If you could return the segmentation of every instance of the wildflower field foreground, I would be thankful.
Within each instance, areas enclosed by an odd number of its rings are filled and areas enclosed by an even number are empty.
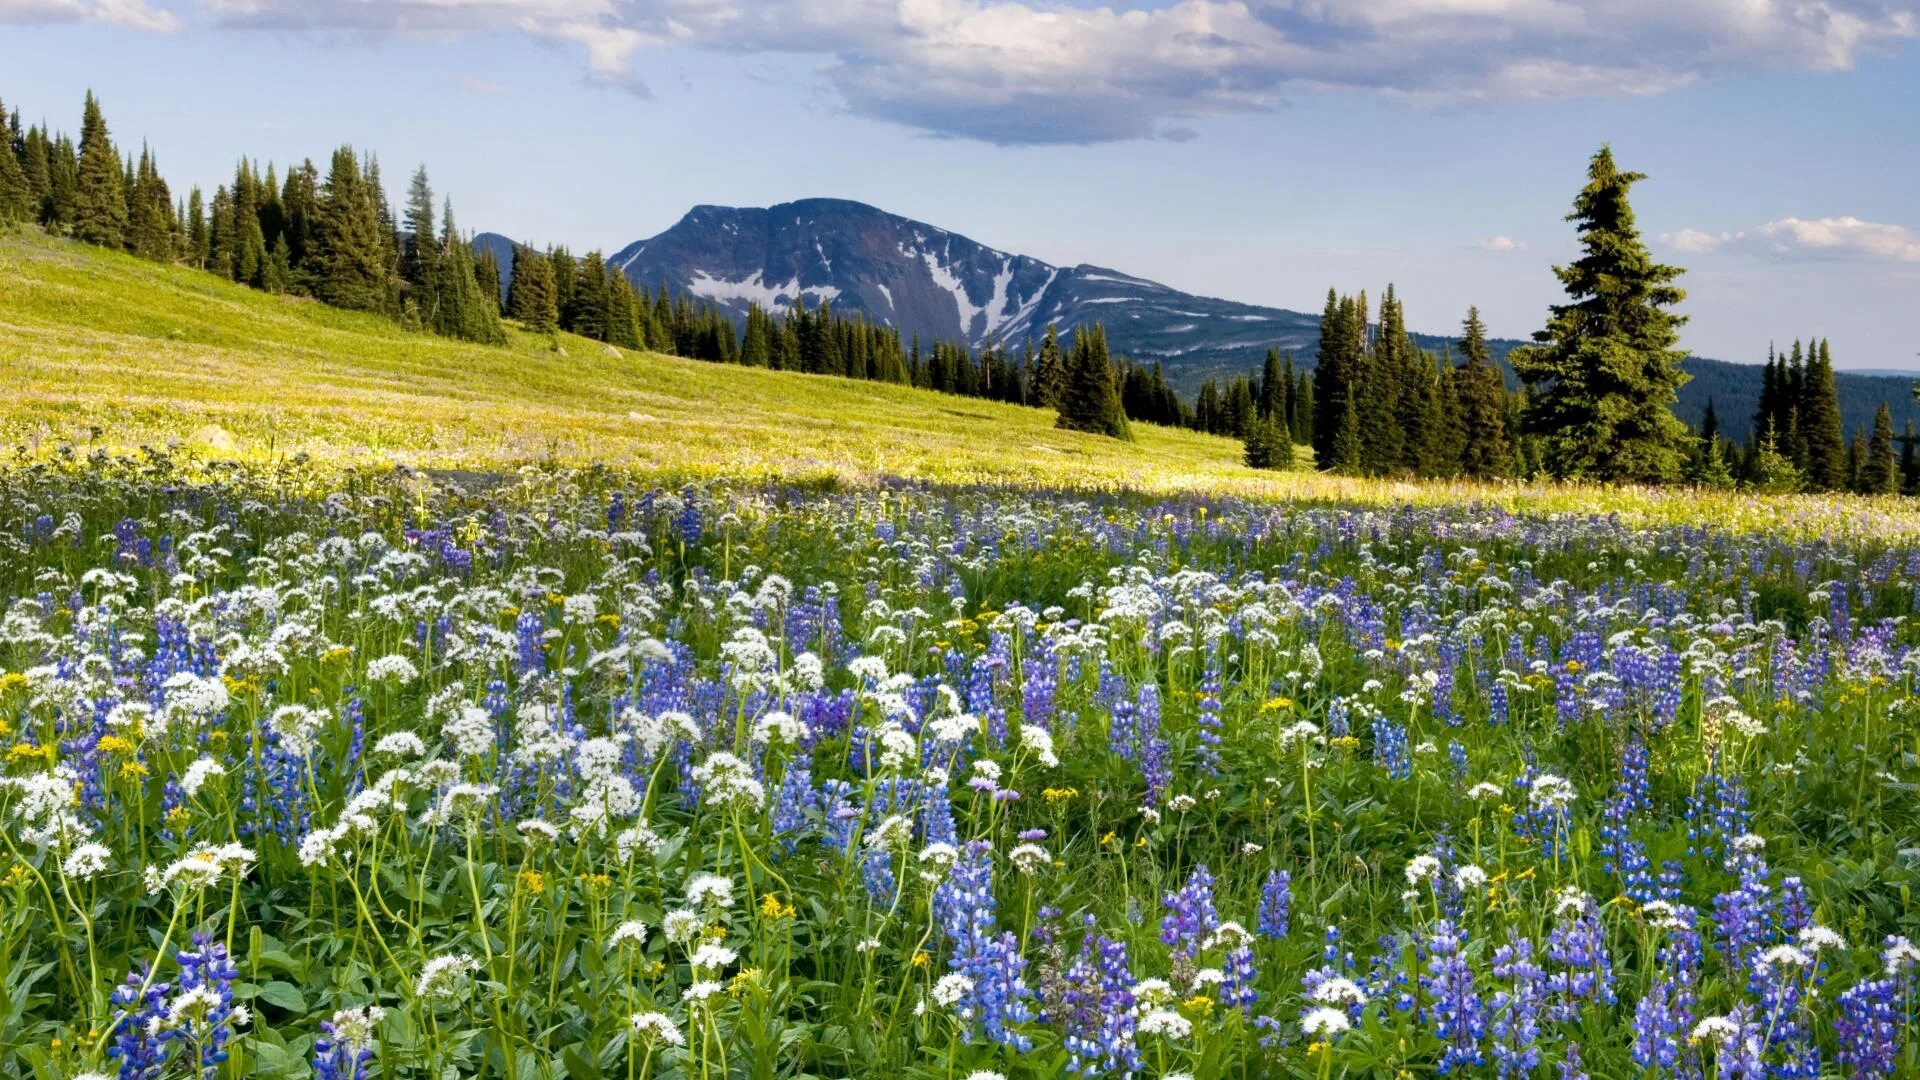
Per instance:
[[[654,487],[610,471],[529,470],[472,493],[401,477],[243,468],[190,472],[158,456],[0,474],[0,1074],[23,1077],[841,1077],[1914,1076],[1920,814],[1914,610],[1920,599],[1920,547],[1833,512],[1828,528],[1636,524],[1608,514],[1520,516],[1482,504],[1361,507],[931,488]]]

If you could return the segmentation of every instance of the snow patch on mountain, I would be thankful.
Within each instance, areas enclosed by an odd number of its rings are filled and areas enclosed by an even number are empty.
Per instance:
[[[833,300],[841,294],[837,286],[801,286],[797,278],[778,284],[763,283],[761,271],[755,271],[743,280],[733,281],[713,277],[702,270],[695,270],[686,290],[696,296],[722,303],[756,303],[770,311],[787,307],[795,296],[805,295],[817,300]]]

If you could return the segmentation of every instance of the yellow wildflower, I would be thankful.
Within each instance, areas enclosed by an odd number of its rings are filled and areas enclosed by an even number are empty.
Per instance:
[[[529,870],[522,870],[517,877],[521,887],[527,891],[536,895],[540,895],[544,893],[546,885],[545,875],[539,871]]]

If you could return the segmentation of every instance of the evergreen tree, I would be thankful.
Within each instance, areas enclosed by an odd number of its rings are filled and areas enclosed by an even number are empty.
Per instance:
[[[442,216],[443,232],[433,250],[424,252],[422,265],[430,268],[432,279],[428,291],[435,299],[431,320],[426,325],[437,334],[484,343],[501,343],[506,339],[493,307],[484,298],[476,276],[470,248],[458,232],[449,200]]]
[[[19,153],[25,149],[16,150],[17,132],[0,126],[0,227],[33,220],[37,201]],[[0,120],[7,116],[4,107],[0,105]],[[18,126],[15,113],[13,128]]]
[[[200,188],[196,185],[191,191],[188,204],[187,237],[188,261],[197,268],[207,269],[211,251],[211,240],[204,201]]]
[[[1314,409],[1312,422],[1313,446],[1318,467],[1328,470],[1345,469],[1356,463],[1357,459],[1347,460],[1335,445],[1344,426],[1353,377],[1352,369],[1358,357],[1359,342],[1353,338],[1352,300],[1340,295],[1330,287],[1320,324],[1312,391]],[[1357,452],[1357,442],[1352,448]]]
[[[1899,464],[1895,451],[1890,404],[1882,402],[1876,412],[1871,436],[1865,452],[1860,490],[1868,494],[1891,494],[1900,490]]]
[[[315,222],[318,216],[319,182],[317,169],[309,158],[297,169],[291,169],[283,185],[281,196],[284,235],[296,287],[313,293],[316,264],[311,258]]]
[[[172,261],[175,255],[172,197],[149,149],[143,145],[131,196],[127,240],[129,248],[137,255],[157,261]]]
[[[1285,423],[1287,412],[1287,397],[1291,388],[1290,373],[1283,376],[1278,348],[1269,348],[1265,356],[1259,387],[1257,410],[1261,417],[1277,416]]]
[[[1748,486],[1758,493],[1782,493],[1800,491],[1804,484],[1803,476],[1790,459],[1778,449],[1777,431],[1770,426],[1764,430],[1757,443],[1748,470]]]
[[[596,250],[589,252],[580,265],[575,286],[569,299],[569,310],[563,313],[563,320],[573,332],[590,339],[607,341],[606,313],[609,301],[608,273],[603,254]]]
[[[1056,327],[1050,323],[1047,328],[1038,352],[1032,380],[1034,403],[1044,408],[1057,408],[1061,399],[1065,376],[1065,361],[1059,341]]]
[[[249,163],[243,158],[237,170],[233,187],[233,247],[231,276],[238,282],[257,288],[265,288],[268,267],[269,253],[258,212],[259,185],[256,181]]]
[[[63,134],[52,140],[47,149],[48,196],[43,209],[42,224],[56,234],[73,234],[77,214],[80,166],[78,151],[71,139]],[[117,184],[120,176],[115,163],[109,160],[101,165],[102,182]],[[119,212],[124,212],[124,199],[117,199]]]
[[[1461,347],[1464,362],[1455,373],[1454,383],[1461,434],[1460,468],[1465,475],[1480,479],[1506,476],[1512,472],[1512,458],[1506,432],[1507,394],[1499,370],[1492,365],[1484,327],[1476,307],[1471,307],[1463,324]]]
[[[1810,488],[1829,491],[1846,490],[1850,485],[1848,446],[1844,434],[1834,381],[1830,350],[1824,341],[1817,346],[1809,343],[1799,414],[1798,434],[1805,444],[1806,478]]]
[[[1096,324],[1075,329],[1071,352],[1066,361],[1057,403],[1057,427],[1098,434],[1129,440],[1131,436],[1116,385],[1103,327]]]
[[[577,312],[573,298],[578,277],[578,262],[563,245],[549,249],[547,257],[554,285],[554,300],[558,314],[558,328],[570,331],[574,329],[571,317]],[[684,342],[676,341],[676,351],[685,354]]]
[[[1670,410],[1687,376],[1679,369],[1686,352],[1678,347],[1678,330],[1685,320],[1668,310],[1685,297],[1673,283],[1682,270],[1654,262],[1637,230],[1627,195],[1644,174],[1619,171],[1609,148],[1603,147],[1590,163],[1588,184],[1576,199],[1569,220],[1578,222],[1583,255],[1569,266],[1554,269],[1572,302],[1554,306],[1546,328],[1533,335],[1539,344],[1516,350],[1510,361],[1531,391],[1528,429],[1541,437],[1548,466],[1556,475],[1598,480],[1658,483],[1676,479],[1685,458],[1688,431]]]
[[[1293,461],[1293,448],[1290,434],[1275,413],[1256,416],[1249,425],[1243,440],[1243,454],[1245,463],[1251,468],[1278,470],[1291,468]]]
[[[352,148],[344,145],[334,152],[313,222],[312,251],[314,292],[323,302],[352,310],[391,312],[393,307],[378,200],[363,174]]]
[[[118,248],[123,246],[127,224],[127,202],[123,164],[111,143],[107,126],[97,100],[90,90],[86,95],[78,162],[72,197],[72,232],[76,239],[102,246]]]
[[[637,317],[636,302],[631,283],[623,273],[613,269],[609,274],[608,297],[606,315],[607,341],[620,348],[640,349],[644,338]]]
[[[1920,451],[1915,450],[1917,438],[1913,422],[1910,418],[1905,423],[1901,440],[1900,461],[1900,490],[1907,493],[1913,493],[1920,484]]]
[[[510,313],[531,332],[551,335],[557,331],[557,309],[555,285],[550,259],[530,246],[516,244],[509,294]]]
[[[436,227],[433,195],[425,165],[416,169],[410,181],[404,219],[406,233],[402,244],[400,276],[405,288],[405,296],[422,325],[437,325],[440,320],[435,310],[437,302],[436,287],[442,276],[436,261],[442,247]],[[452,321],[460,322],[456,315]]]

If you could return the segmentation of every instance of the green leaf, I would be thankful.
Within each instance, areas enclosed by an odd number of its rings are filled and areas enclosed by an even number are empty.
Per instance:
[[[304,997],[298,988],[289,983],[275,980],[261,987],[258,995],[260,999],[279,1008],[298,1014],[303,1014],[308,1010]]]
[[[562,1061],[570,1080],[601,1080],[603,1074],[597,1065],[587,1059],[574,1047],[569,1046],[562,1052]]]

